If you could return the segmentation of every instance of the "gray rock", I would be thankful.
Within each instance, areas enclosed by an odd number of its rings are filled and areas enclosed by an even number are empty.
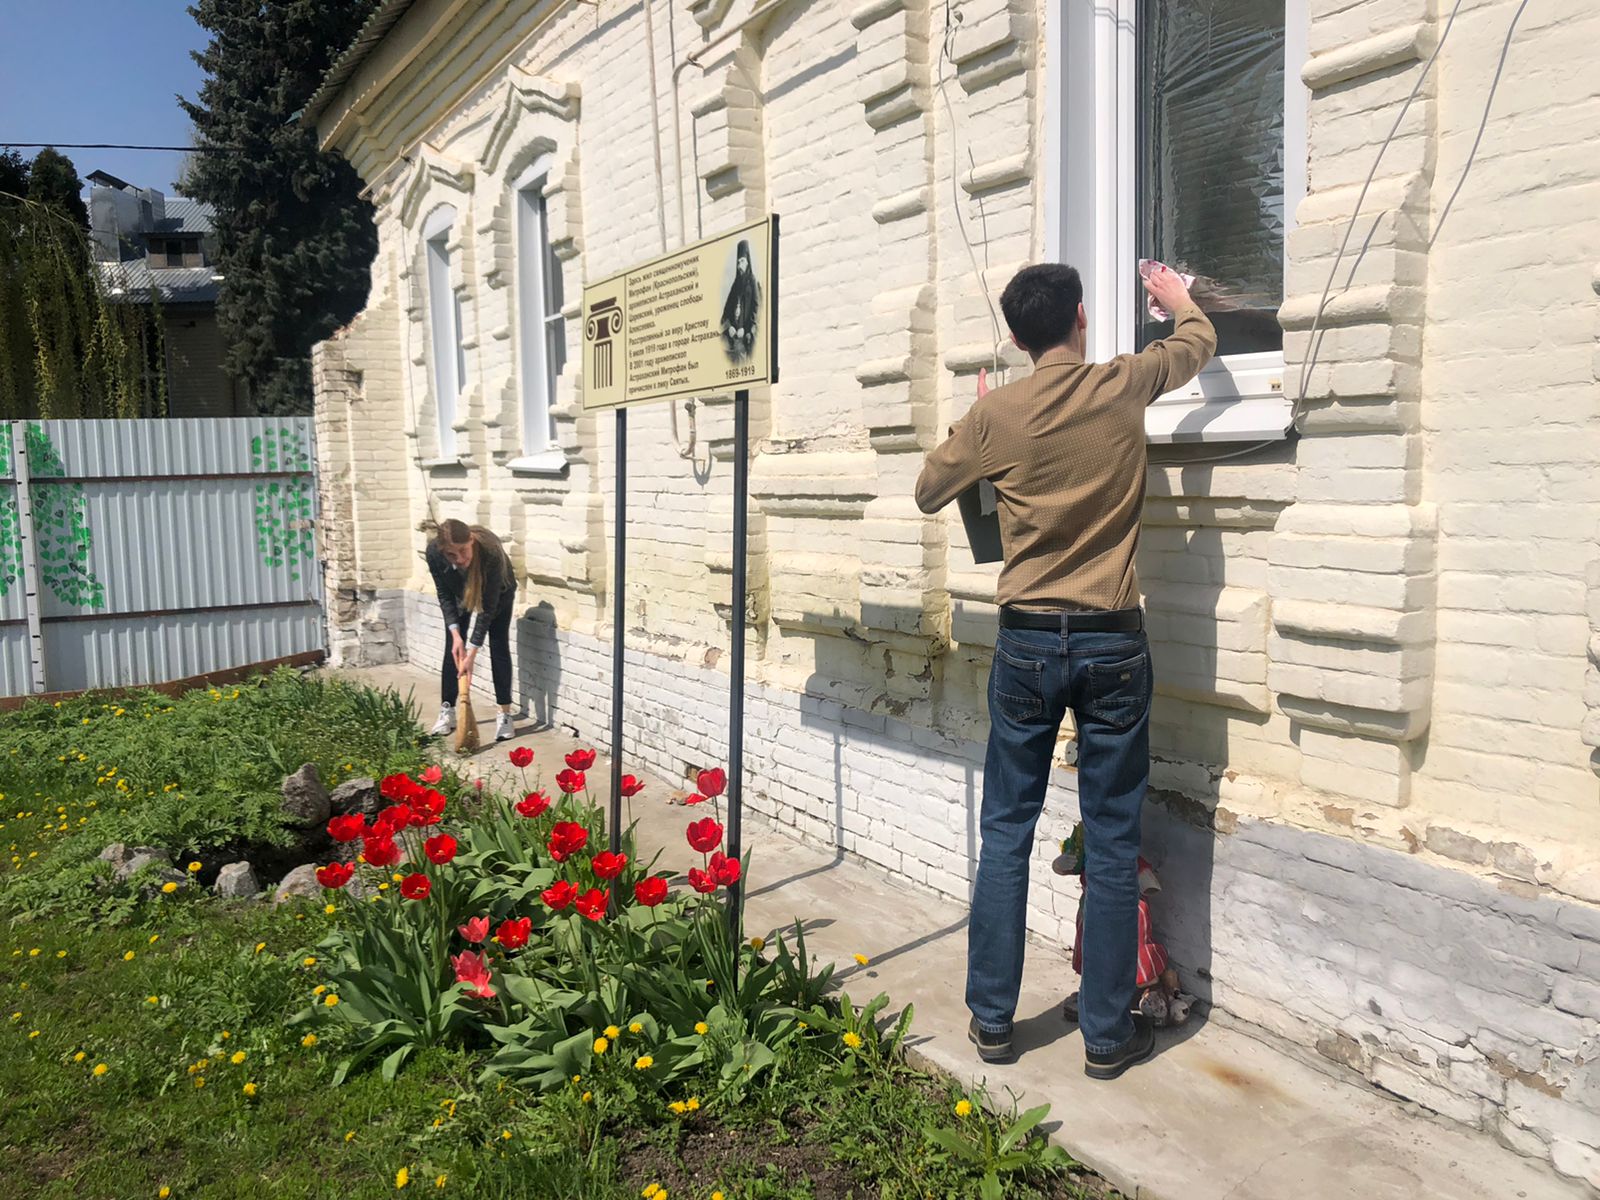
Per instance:
[[[249,862],[238,862],[223,867],[219,873],[213,886],[213,890],[218,897],[226,899],[243,899],[253,897],[262,890],[253,868]]]
[[[343,815],[358,813],[370,820],[376,816],[383,804],[378,784],[373,778],[352,778],[333,790],[330,799],[330,806],[333,813]]]
[[[192,886],[191,882],[185,874],[170,867],[157,866],[151,873],[150,882],[141,888],[141,898],[148,902],[160,899],[164,894],[163,887],[169,883],[176,884],[179,890]]]
[[[315,875],[315,865],[307,864],[296,868],[287,874],[279,883],[273,898],[273,904],[281,904],[293,899],[315,899],[321,897],[323,890]]]
[[[124,843],[114,843],[107,846],[99,855],[99,859],[115,866],[121,866],[127,859],[130,852]]]
[[[138,847],[127,853],[120,863],[116,865],[115,872],[118,882],[125,881],[144,868],[152,866],[172,867],[172,855],[164,849],[152,847]],[[178,875],[178,881],[183,882],[183,876]]]
[[[289,822],[304,829],[325,825],[330,815],[330,796],[321,781],[315,764],[307,763],[292,775],[286,777],[282,786],[283,802],[282,809]]]

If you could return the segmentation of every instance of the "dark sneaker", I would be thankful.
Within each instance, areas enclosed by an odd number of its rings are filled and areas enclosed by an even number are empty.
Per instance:
[[[1085,1074],[1097,1080],[1111,1080],[1120,1077],[1127,1069],[1152,1057],[1155,1051],[1155,1040],[1153,1031],[1148,1022],[1135,1018],[1135,1035],[1126,1046],[1119,1050],[1109,1053],[1086,1052]]]
[[[1062,1006],[1063,1015],[1066,1021],[1073,1024],[1077,1024],[1079,1020],[1079,993],[1074,992],[1064,999]]]
[[[975,1018],[969,1024],[969,1040],[976,1046],[980,1059],[987,1063],[1002,1063],[1011,1061],[1013,1057],[1011,1033],[998,1034],[981,1030]]]

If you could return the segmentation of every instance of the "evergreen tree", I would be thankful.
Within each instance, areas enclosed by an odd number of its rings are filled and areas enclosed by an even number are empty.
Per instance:
[[[222,284],[216,314],[227,350],[225,369],[246,384],[256,409],[271,413],[310,413],[313,403],[309,364],[310,348],[356,315],[365,303],[377,240],[373,207],[359,196],[362,184],[346,160],[318,149],[315,132],[295,119],[335,59],[351,43],[378,0],[198,0],[189,11],[212,36],[207,48],[193,56],[208,75],[195,101],[179,100],[196,125],[202,152],[181,185],[185,193],[213,206]]]
[[[29,199],[57,210],[69,218],[81,229],[87,231],[89,227],[89,213],[82,196],[85,187],[71,160],[52,148],[45,148],[35,156],[29,168],[27,194]]]

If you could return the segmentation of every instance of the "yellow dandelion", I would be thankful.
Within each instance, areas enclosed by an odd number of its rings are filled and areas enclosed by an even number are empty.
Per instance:
[[[601,1055],[605,1054],[611,1044],[607,1037],[602,1036],[596,1039],[593,1044],[593,1052],[597,1055]]]
[[[447,1174],[439,1174],[435,1180],[435,1186],[437,1189],[441,1189],[445,1187],[447,1179]]]
[[[147,1004],[155,1005],[159,1003],[159,996],[155,995],[151,995],[147,997]]]
[[[956,1103],[954,1110],[956,1115],[961,1118],[969,1117],[974,1107],[968,1099],[962,1099]]]
[[[750,942],[750,948],[759,954],[765,947],[765,942],[763,938],[759,937],[753,937]]]
[[[56,957],[59,959],[63,959],[68,956],[68,952],[64,949],[57,951]]]
[[[629,1025],[629,1032],[632,1034],[638,1034],[642,1032],[644,1027],[641,1022],[634,1022]]]
[[[592,1092],[586,1091],[581,1094],[580,1101],[583,1104],[589,1104],[592,1099]]]
[[[697,1097],[690,1097],[686,1102],[689,1111],[694,1112],[700,1108],[700,1102]]]
[[[644,1055],[637,1058],[634,1065],[636,1070],[649,1070],[654,1064],[654,1058],[650,1055]]]
[[[315,966],[318,960],[313,956],[308,956],[303,959],[302,964],[305,967],[309,968]]]
[[[11,1021],[20,1021],[23,1015],[21,1011],[16,1011],[11,1014]]]
[[[41,1036],[42,1031],[35,1029],[30,1032],[28,1036],[30,1040]]]
[[[338,1005],[340,1000],[338,995],[330,993],[323,1000],[324,1005],[331,1008]]]
[[[842,1038],[844,1045],[853,1050],[861,1048],[862,1043],[862,1039],[857,1033],[850,1031],[844,1034]]]
[[[674,1114],[683,1115],[687,1110],[687,1106],[685,1102],[681,1101],[675,1101],[670,1103],[668,1107]]]
[[[383,882],[378,885],[378,892],[386,892],[390,890],[391,886],[390,882]]]
[[[97,1064],[93,1069],[93,1074],[97,1077],[102,1077],[108,1072],[109,1068],[104,1062]]]
[[[80,1063],[85,1060],[87,1056],[86,1053],[80,1050],[74,1054],[73,1059],[74,1063]]]
[[[337,910],[337,906],[332,903],[327,903],[324,908],[325,915],[333,915]]]
[[[198,1089],[203,1088],[206,1082],[204,1076],[196,1076],[194,1080],[194,1087]]]
[[[347,1132],[344,1138],[346,1143],[352,1142],[356,1136],[356,1132],[353,1130]]]
[[[135,952],[131,950],[124,952],[123,961],[133,961],[136,956]]]
[[[320,996],[328,990],[326,986],[318,984],[313,990],[313,996]]]
[[[254,952],[257,954],[261,953],[266,947],[266,942],[258,942],[255,946]]]
[[[620,1031],[616,1025],[610,1025],[605,1028],[604,1032],[604,1036],[614,1041],[620,1037]]]
[[[402,1189],[408,1186],[409,1182],[409,1172],[406,1167],[402,1167],[396,1172],[395,1181],[395,1185],[396,1189]]]
[[[161,891],[165,894],[169,895],[177,891],[179,886],[176,882],[168,881],[162,885]]]
[[[38,957],[41,953],[41,949],[36,947],[29,950],[29,957]]]
[[[170,1187],[166,1186],[162,1186],[158,1191],[158,1200],[169,1200],[171,1193]]]
[[[654,1200],[661,1193],[662,1189],[658,1183],[651,1183],[644,1188],[641,1192],[641,1197],[645,1200]]]
[[[508,1130],[502,1130],[501,1137],[502,1140],[510,1140],[512,1136],[511,1132]]]
[[[303,1047],[310,1048],[316,1045],[318,1041],[317,1036],[313,1033],[308,1033],[302,1039],[301,1043]]]
[[[197,873],[202,869],[202,864],[198,861],[192,861],[187,864],[187,871],[192,874]]]
[[[236,1052],[232,1055],[230,1060],[233,1065],[240,1065],[247,1059],[247,1053],[241,1050]]]
[[[714,1191],[711,1195],[710,1200],[725,1200],[724,1194],[720,1191]]]
[[[154,945],[159,939],[160,934],[152,934],[148,939],[147,944]]]
[[[224,1041],[231,1038],[231,1032],[227,1030],[222,1030],[219,1034],[219,1038]]]
[[[858,953],[853,956],[857,964],[864,967],[868,965],[870,961],[868,956]]]
[[[246,1082],[243,1086],[242,1090],[244,1095],[248,1098],[254,1098],[257,1094],[257,1084],[253,1082]]]
[[[694,1031],[697,1035],[704,1036],[709,1032],[709,1026],[706,1022],[702,1021],[696,1023],[694,1027]]]

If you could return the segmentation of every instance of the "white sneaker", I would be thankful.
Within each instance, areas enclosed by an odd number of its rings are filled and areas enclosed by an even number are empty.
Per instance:
[[[455,705],[442,705],[438,718],[431,732],[433,736],[439,736],[451,734],[455,731],[457,722]]]
[[[497,718],[495,740],[498,742],[512,739],[516,736],[512,714],[501,712]]]

